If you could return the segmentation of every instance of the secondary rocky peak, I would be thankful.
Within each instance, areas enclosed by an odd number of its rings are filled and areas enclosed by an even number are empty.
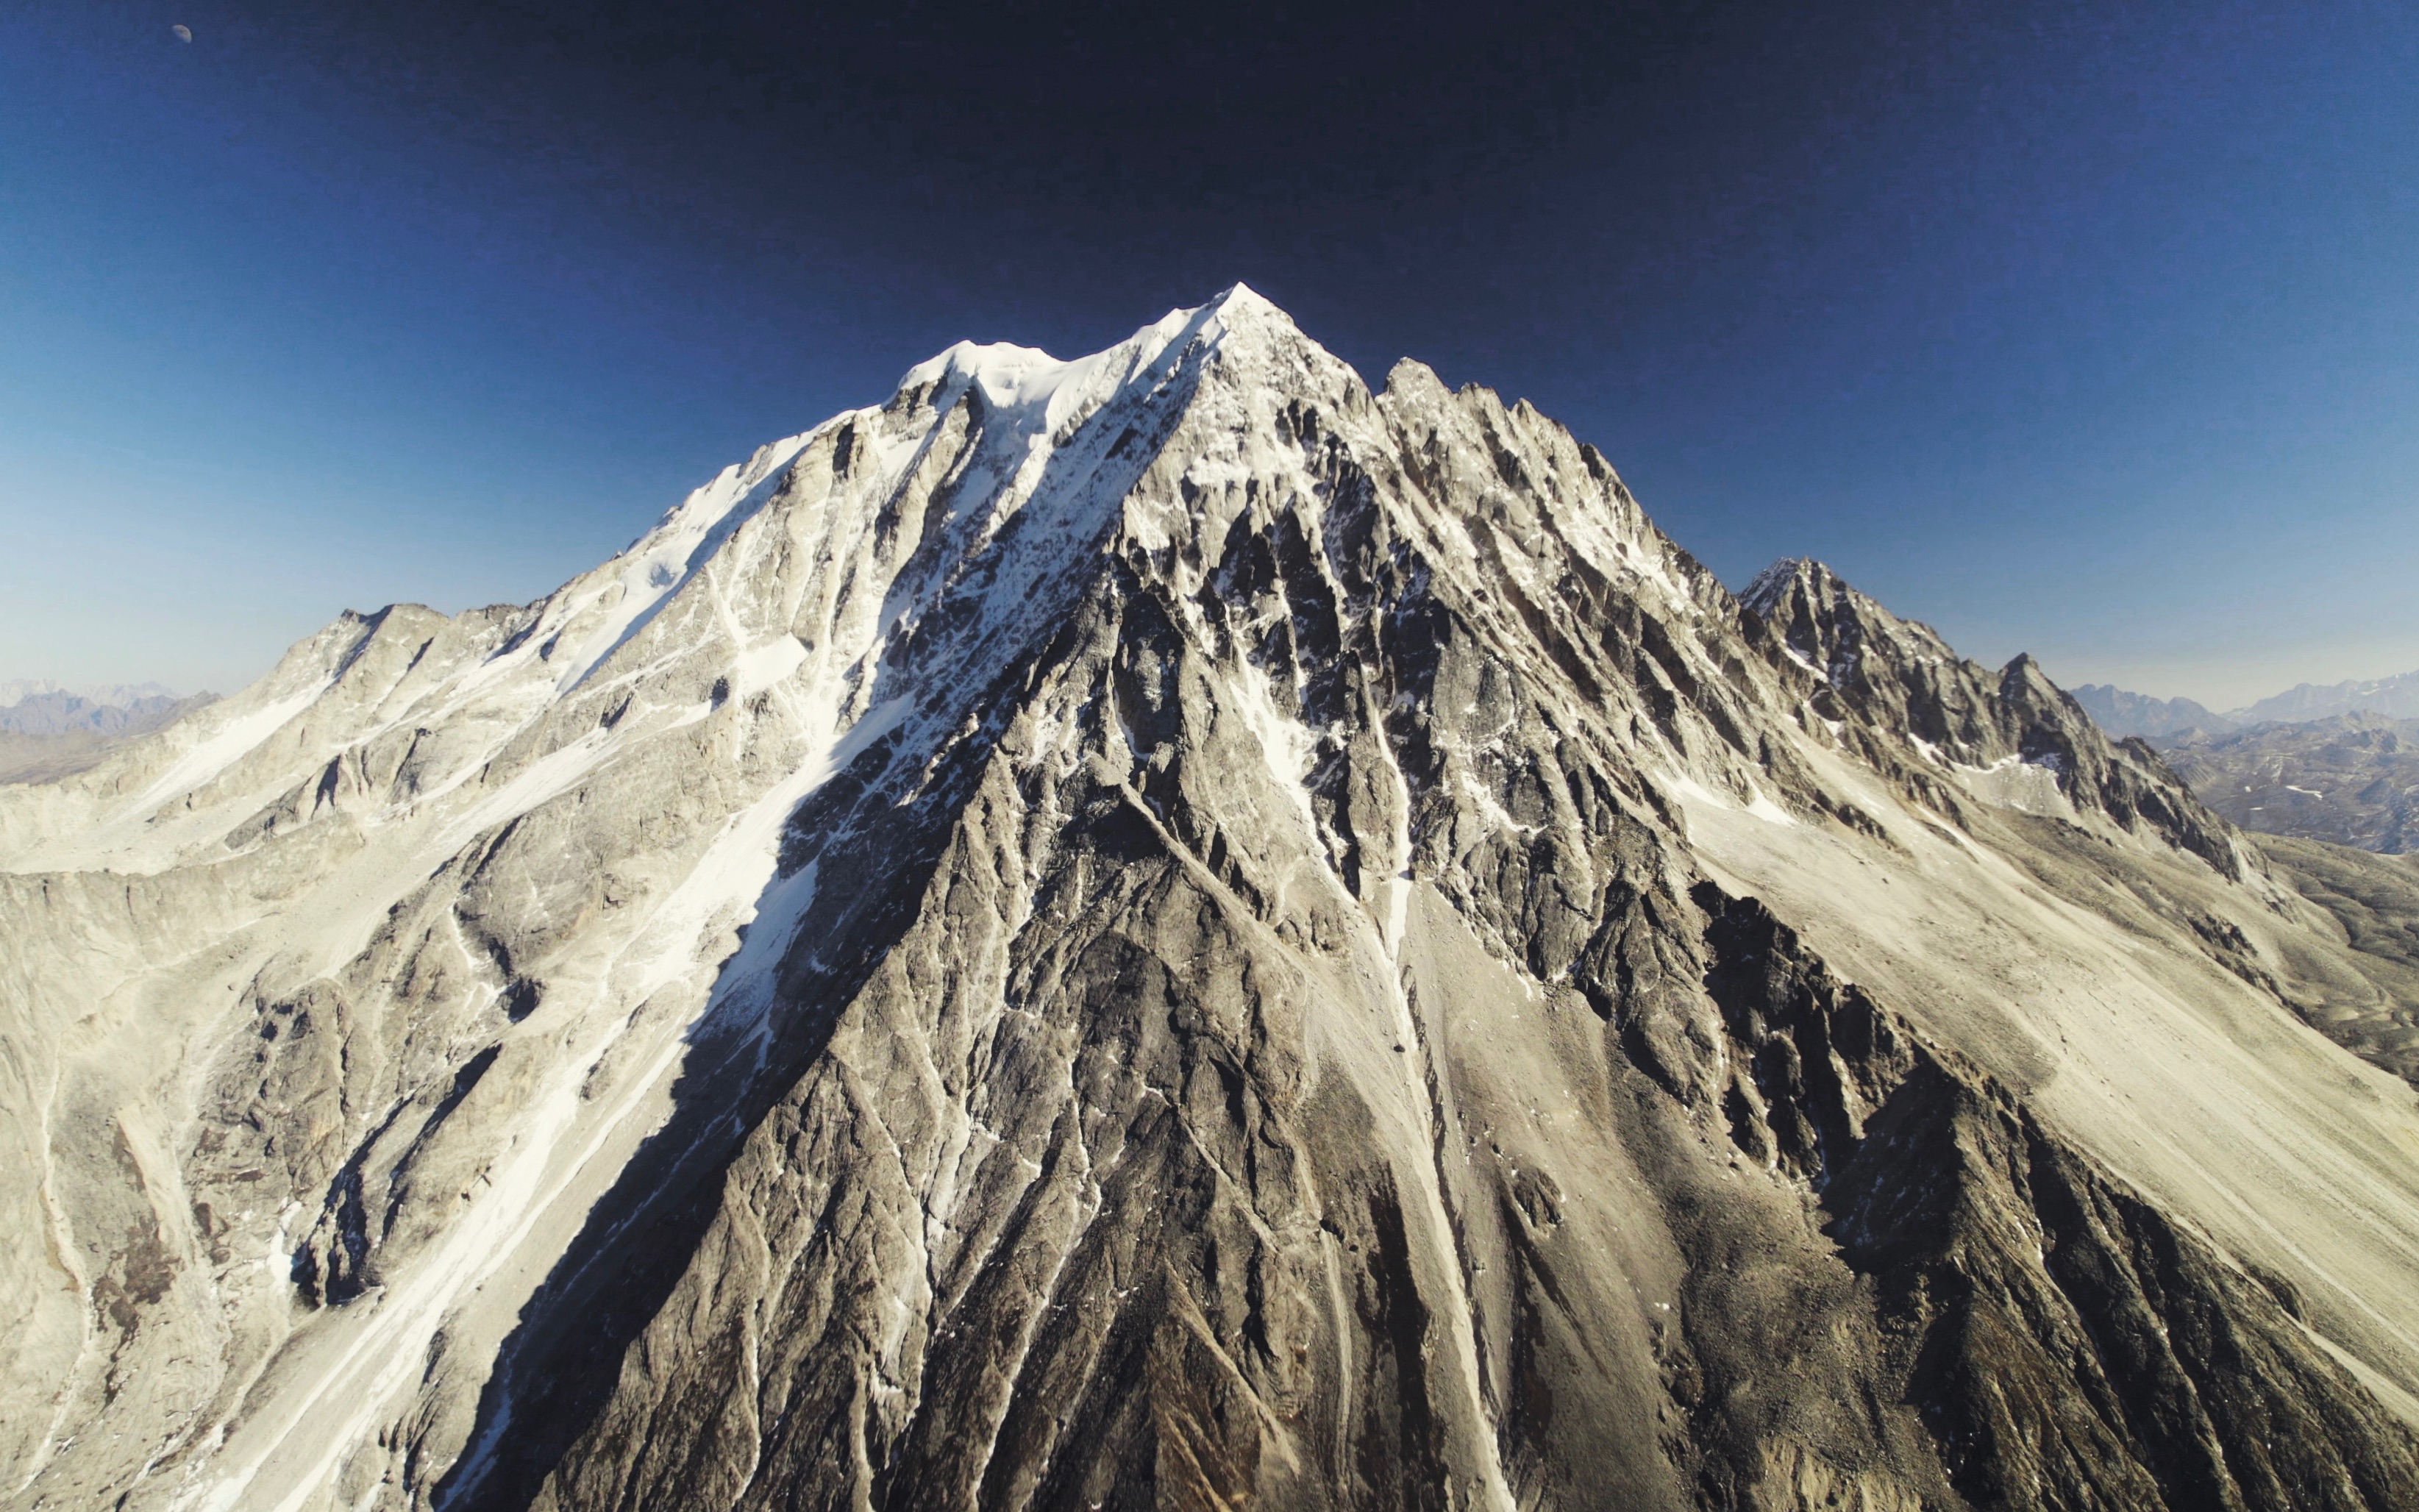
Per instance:
[[[1740,601],[1780,633],[1784,646],[1799,661],[1835,686],[1844,686],[1865,677],[1867,656],[1881,657],[1878,676],[1900,676],[1925,663],[1956,659],[1947,643],[1927,625],[1897,616],[1817,560],[1801,558],[1779,561],[1755,577]]]
[[[1817,561],[1790,558],[1759,573],[1740,600],[1767,634],[1774,660],[1811,675],[1806,707],[1866,761],[1922,801],[1961,815],[1974,797],[1996,808],[2068,817],[2087,812],[2199,856],[2228,877],[2240,875],[2245,862],[2225,827],[2149,748],[2134,741],[2113,746],[2079,704],[2056,686],[2029,655],[2021,654],[1996,673],[1958,656],[1931,626],[1897,616]]]
[[[1778,617],[1783,601],[1795,597],[1819,603],[1838,598],[1848,588],[1844,581],[1821,561],[1804,556],[1778,559],[1757,574],[1739,596],[1742,603],[1768,620]]]

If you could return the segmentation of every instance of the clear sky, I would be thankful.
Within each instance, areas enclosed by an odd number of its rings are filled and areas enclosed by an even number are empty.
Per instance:
[[[1399,354],[1533,401],[1606,450],[1661,524],[1735,586],[1774,556],[1813,554],[1984,661],[2030,649],[2058,676],[2231,706],[2289,685],[2419,669],[2419,8],[2408,4],[1394,5],[1057,3],[303,5],[276,0],[0,5],[0,675],[233,688],[343,608],[527,600],[607,556],[724,463],[841,408],[880,400],[908,365],[963,336],[1086,352],[1242,278],[1376,380]]]

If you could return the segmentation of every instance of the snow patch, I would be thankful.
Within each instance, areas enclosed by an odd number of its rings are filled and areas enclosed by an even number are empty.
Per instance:
[[[1317,827],[1305,785],[1315,764],[1315,747],[1308,731],[1297,721],[1286,717],[1277,707],[1267,672],[1248,660],[1238,658],[1239,677],[1244,696],[1235,701],[1234,707],[1252,734],[1271,779],[1290,799],[1311,835],[1316,836]]]
[[[1770,824],[1791,826],[1797,822],[1794,816],[1758,791],[1752,796],[1743,810],[1748,814]]]
[[[732,692],[734,697],[744,699],[786,679],[808,660],[806,649],[796,637],[784,635],[762,645],[744,650],[733,663]]]
[[[822,426],[763,447],[744,464],[732,465],[666,515],[662,522],[624,554],[619,579],[620,595],[568,659],[556,686],[558,692],[569,692],[645,625],[740,526],[752,517],[776,492],[785,469],[821,430]]]
[[[1995,806],[2036,814],[2071,814],[2073,809],[2057,784],[2057,764],[2055,755],[2030,762],[2011,754],[1984,766],[1951,762],[1951,769],[1968,790]]]
[[[130,815],[147,814],[171,799],[197,790],[256,748],[323,696],[332,685],[333,678],[239,717],[179,758],[129,806]]]
[[[1795,826],[1798,823],[1796,818],[1750,785],[1750,796],[1743,803],[1737,799],[1718,794],[1686,774],[1672,771],[1662,779],[1665,786],[1685,799],[1729,811],[1740,812],[1766,823],[1783,826]]]

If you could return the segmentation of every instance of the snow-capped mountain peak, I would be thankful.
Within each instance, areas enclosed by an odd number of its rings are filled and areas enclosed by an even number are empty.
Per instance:
[[[2111,745],[2026,657],[1993,674],[1810,563],[1786,563],[1739,601],[1651,522],[1604,457],[1532,408],[1402,363],[1379,393],[1241,285],[1085,359],[963,344],[908,370],[895,394],[766,446],[695,492],[624,553],[528,606],[349,614],[294,648],[267,679],[62,782],[0,790],[0,1009],[10,1052],[0,1273],[22,1279],[0,1474],[22,1499],[165,1507],[1198,1505],[1953,1505],[1977,1486],[2079,1486],[2108,1505],[2250,1494],[2210,1449],[2290,1420],[2298,1451],[2260,1460],[2282,1498],[2419,1496],[2397,1400],[2419,1388],[2418,1104],[2284,1006],[2365,981],[2339,926],[2276,884],[2145,748]]]

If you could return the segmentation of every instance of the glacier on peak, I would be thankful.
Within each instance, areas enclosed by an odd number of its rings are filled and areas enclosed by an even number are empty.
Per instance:
[[[909,369],[897,384],[898,391],[948,387],[953,379],[973,384],[994,409],[1023,413],[1039,407],[1040,430],[1053,432],[1082,409],[1100,403],[1147,373],[1161,355],[1195,338],[1214,345],[1230,324],[1272,317],[1291,326],[1289,316],[1240,282],[1201,306],[1174,310],[1117,344],[1086,357],[1061,361],[1040,349],[1003,343],[988,344],[962,341]]]

